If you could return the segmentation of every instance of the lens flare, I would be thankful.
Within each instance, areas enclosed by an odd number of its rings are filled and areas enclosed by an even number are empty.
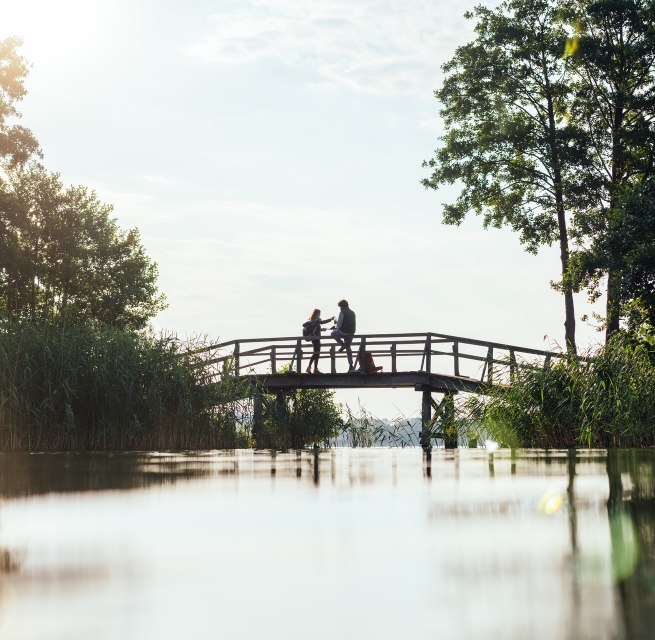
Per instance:
[[[538,506],[539,511],[547,515],[552,515],[558,511],[562,507],[564,500],[561,494],[556,491],[551,489],[544,494],[539,501]]]
[[[498,443],[492,440],[486,440],[485,443],[485,448],[486,448],[488,452],[492,453],[498,449]]]

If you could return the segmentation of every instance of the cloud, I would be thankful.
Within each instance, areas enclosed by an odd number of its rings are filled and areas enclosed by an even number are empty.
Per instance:
[[[263,61],[273,61],[289,67],[313,71],[314,76],[307,85],[323,91],[330,84],[347,88],[354,91],[378,94],[418,93],[428,100],[440,74],[440,66],[470,31],[471,25],[461,17],[474,1],[443,0],[436,2],[408,0],[402,3],[382,0],[362,0],[356,3],[340,0],[325,0],[321,2],[288,2],[277,0],[245,0],[237,9],[209,15],[204,33],[184,50],[188,55],[219,65],[251,64]]]

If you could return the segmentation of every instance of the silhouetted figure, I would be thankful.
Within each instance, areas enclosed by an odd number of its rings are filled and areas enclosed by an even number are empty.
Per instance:
[[[339,351],[346,351],[349,367],[349,373],[354,371],[351,345],[356,329],[356,314],[349,307],[348,300],[342,299],[338,304],[340,311],[337,322],[337,327],[331,331],[331,335],[340,346]]]
[[[314,309],[310,315],[308,321],[303,324],[303,335],[312,337],[310,339],[313,344],[313,353],[310,358],[306,373],[311,373],[312,363],[314,366],[314,373],[321,373],[318,368],[318,363],[320,356],[320,337],[321,331],[325,331],[326,329],[321,328],[321,324],[326,324],[335,320],[334,316],[326,320],[320,320],[320,309]]]

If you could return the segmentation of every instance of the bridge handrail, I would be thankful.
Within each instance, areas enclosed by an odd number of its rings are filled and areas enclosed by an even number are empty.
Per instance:
[[[496,342],[482,340],[432,332],[419,333],[355,334],[353,340],[370,338],[377,339],[410,338],[422,338],[422,340],[416,340],[416,343],[424,342],[428,336],[442,339],[448,342],[453,342],[502,350],[541,356],[561,358],[567,356],[567,352],[555,351],[548,351]],[[256,343],[265,343],[269,344],[287,341],[299,341],[310,342],[311,338],[307,336],[285,336],[281,337],[253,338],[236,339],[185,352],[186,355],[193,355],[224,348],[237,344]],[[322,339],[329,339],[330,335],[323,335]]]

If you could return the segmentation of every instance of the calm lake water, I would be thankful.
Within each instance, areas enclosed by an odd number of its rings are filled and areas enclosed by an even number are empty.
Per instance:
[[[31,639],[305,638],[317,639],[480,638],[655,638],[655,451],[534,452],[530,451],[435,450],[429,465],[419,449],[341,449],[276,455],[249,451],[176,454],[0,454],[0,639]]]

